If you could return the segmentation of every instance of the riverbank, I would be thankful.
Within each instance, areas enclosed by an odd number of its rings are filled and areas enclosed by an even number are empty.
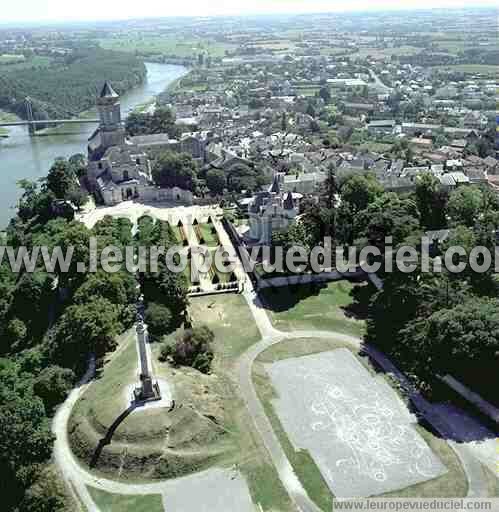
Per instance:
[[[19,120],[19,119],[16,115],[9,112],[3,111],[5,110],[0,110],[0,123],[5,122],[15,122]],[[0,138],[6,138],[9,136],[10,130],[6,127],[0,127]]]
[[[36,181],[41,178],[45,177],[53,162],[58,157],[69,157],[78,153],[86,153],[88,139],[97,126],[93,124],[62,125],[40,137],[29,137],[27,126],[16,126],[9,130],[9,138],[0,139],[0,168],[9,171],[0,173],[0,229],[7,225],[10,219],[14,214],[14,209],[21,192],[17,185],[18,180],[25,179]],[[148,72],[147,79],[145,83],[123,95],[121,99],[121,107],[124,118],[135,109],[153,101],[180,77],[184,76],[189,70],[182,66],[152,63],[146,65]],[[89,118],[98,117],[96,110],[83,112],[78,116]]]
[[[144,102],[135,105],[132,109],[122,112],[123,118],[125,118],[132,113],[145,113],[150,112],[157,103],[160,95],[175,91],[177,90],[182,79],[189,75],[193,68],[186,68],[185,66],[171,65],[177,67],[182,67],[186,70],[185,74],[177,78],[167,85],[164,90],[156,94],[151,98]],[[37,131],[37,136],[76,134],[81,133],[81,125],[76,124],[71,126],[59,125],[61,126],[50,127]],[[87,120],[86,119],[98,118],[98,112],[96,107],[82,112],[75,117],[75,119]],[[145,62],[146,66],[158,64],[153,62]]]

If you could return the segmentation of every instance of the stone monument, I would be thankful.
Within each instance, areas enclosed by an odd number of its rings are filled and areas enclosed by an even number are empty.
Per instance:
[[[134,389],[134,397],[136,402],[143,402],[156,401],[161,399],[160,389],[158,383],[153,383],[152,377],[149,368],[146,346],[148,335],[147,330],[142,320],[137,322],[136,329],[140,360],[140,376],[141,386]]]

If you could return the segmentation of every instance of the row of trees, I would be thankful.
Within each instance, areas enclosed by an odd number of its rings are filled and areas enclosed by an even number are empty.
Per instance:
[[[164,107],[156,107],[153,113],[141,112],[133,112],[127,117],[125,125],[127,134],[131,136],[144,135],[161,134],[165,133],[169,135],[171,139],[175,139],[181,135],[181,130],[175,123],[175,116],[171,109]]]

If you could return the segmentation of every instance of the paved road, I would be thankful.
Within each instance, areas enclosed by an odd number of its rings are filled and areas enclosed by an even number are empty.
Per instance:
[[[288,339],[311,338],[333,338],[348,344],[355,350],[359,350],[363,342],[360,338],[329,331],[307,330],[287,332],[280,332],[273,327],[259,299],[248,284],[244,295],[259,329],[262,335],[262,339],[258,344],[251,347],[241,358],[239,369],[239,383],[242,395],[249,409],[256,427],[261,435],[279,474],[280,479],[300,511],[317,511],[315,504],[311,501],[303,487],[296,482],[296,475],[290,473],[291,466],[273,430],[256,393],[251,376],[251,368],[258,355],[272,346]],[[460,459],[468,481],[468,497],[488,497],[488,488],[486,479],[482,466],[478,461],[471,447],[466,444],[452,442],[448,443]],[[419,393],[412,391],[411,398],[417,407],[421,406],[425,418],[432,423],[438,432],[441,428],[451,429],[445,420]],[[384,368],[389,362],[391,372],[406,385],[405,377],[392,365],[384,355],[376,351],[369,351],[369,355],[373,358]]]
[[[256,428],[264,443],[277,470],[280,479],[297,508],[301,512],[321,512],[310,498],[294,471],[267,417],[255,390],[251,376],[253,364],[258,355],[272,346],[290,339],[305,338],[333,338],[349,344],[354,350],[358,350],[362,343],[361,339],[340,333],[325,331],[307,330],[288,332],[280,332],[273,327],[268,316],[251,284],[247,282],[244,295],[263,339],[244,353],[238,362],[238,377],[241,393],[249,410]],[[175,494],[176,490],[188,485],[202,489],[203,482],[210,481],[210,472],[205,472],[174,480],[161,481],[147,484],[129,484],[97,477],[79,465],[70,449],[67,431],[67,425],[72,409],[85,390],[94,373],[96,364],[92,363],[84,379],[58,410],[53,423],[53,431],[56,436],[54,447],[54,458],[70,488],[77,494],[89,512],[99,512],[87,489],[87,485],[112,493],[132,495],[161,494],[165,503],[165,496]],[[468,497],[482,497],[487,495],[487,487],[482,468],[467,445],[450,443],[460,459],[467,476],[469,486]]]
[[[240,473],[232,469],[214,468],[180,478],[144,484],[131,484],[98,477],[79,464],[70,447],[67,428],[72,409],[85,392],[95,373],[95,361],[92,360],[84,377],[59,408],[53,420],[52,430],[56,438],[54,445],[54,459],[70,491],[85,507],[88,512],[101,512],[93,500],[87,488],[89,486],[111,493],[126,495],[141,495],[160,494],[166,511],[170,511],[173,503],[182,503],[175,512],[183,511],[210,512],[217,510],[221,512],[236,510],[243,512],[253,512],[253,506],[245,480]],[[121,345],[112,357],[114,357],[122,351],[125,345]],[[200,496],[204,497],[200,503]]]
[[[340,333],[311,330],[280,332],[274,328],[249,279],[245,284],[244,296],[262,336],[262,340],[242,355],[237,364],[237,371],[240,390],[257,430],[261,436],[284,486],[299,512],[321,512],[310,498],[294,471],[267,417],[255,390],[251,375],[253,364],[258,355],[272,346],[288,339],[307,338],[333,338],[348,344],[357,351],[362,345],[362,339]],[[129,495],[161,494],[164,504],[166,495],[173,495],[186,485],[199,488],[196,498],[202,493],[211,477],[209,471],[188,476],[180,479],[133,485],[97,477],[79,465],[70,449],[67,431],[67,425],[72,409],[77,401],[81,397],[94,373],[96,364],[92,363],[80,386],[73,391],[59,409],[53,421],[53,431],[56,436],[54,447],[54,455],[55,461],[73,492],[77,494],[89,512],[100,512],[85,486],[89,485],[108,492]],[[451,446],[459,456],[468,479],[469,488],[468,497],[482,497],[487,495],[487,487],[482,468],[467,445],[452,443]]]
[[[369,69],[370,74],[371,76],[374,80],[378,89],[382,91],[386,94],[390,94],[393,90],[394,89],[387,86],[383,83],[379,77],[373,70]]]

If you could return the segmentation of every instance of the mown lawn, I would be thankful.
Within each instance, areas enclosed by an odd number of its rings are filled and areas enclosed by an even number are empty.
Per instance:
[[[91,487],[87,487],[92,498],[101,512],[164,512],[161,495],[125,495],[113,494]]]
[[[215,348],[218,355],[225,359],[234,359],[241,354],[260,339],[260,335],[249,308],[241,295],[233,294],[224,294],[215,296],[198,297],[191,299],[189,310],[191,316],[195,324],[206,324],[215,334],[216,343]]]
[[[265,289],[260,293],[274,326],[278,329],[285,331],[313,329],[326,331],[330,330],[352,335],[361,336],[365,331],[365,321],[355,318],[354,313],[352,292],[356,286],[368,286],[361,284],[355,285],[348,281],[337,281],[318,286],[300,285],[289,287],[273,288]]]
[[[203,239],[205,244],[209,247],[219,247],[220,243],[218,236],[216,232],[212,232],[213,226],[212,224],[199,224],[198,227],[201,235]]]

